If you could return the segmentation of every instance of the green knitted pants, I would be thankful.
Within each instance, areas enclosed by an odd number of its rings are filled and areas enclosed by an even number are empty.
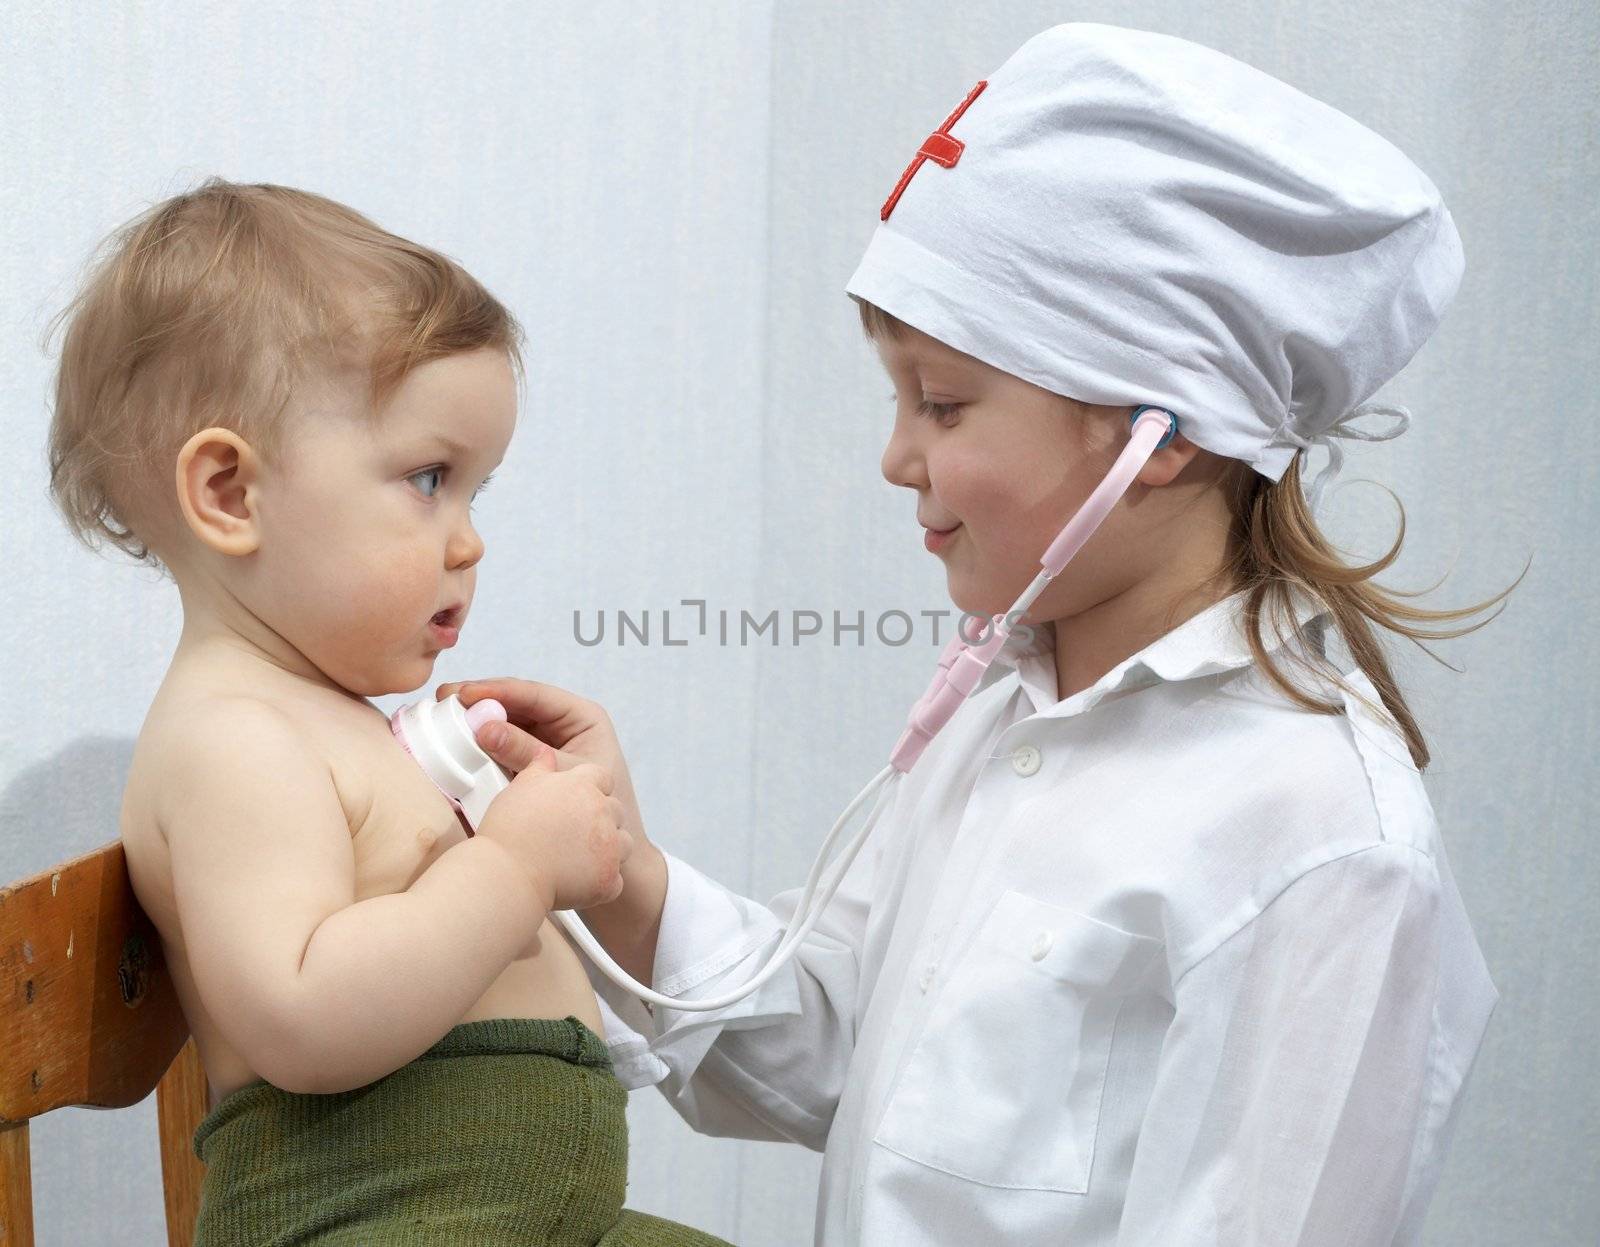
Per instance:
[[[365,1087],[329,1095],[291,1093],[258,1081],[228,1094],[204,1119],[194,1135],[194,1151],[206,1165],[194,1247],[526,1247],[730,1247],[724,1239],[624,1207],[628,1147],[625,1090],[615,1076],[603,1039],[573,1015],[561,1019],[501,1018],[458,1024],[418,1059]]]

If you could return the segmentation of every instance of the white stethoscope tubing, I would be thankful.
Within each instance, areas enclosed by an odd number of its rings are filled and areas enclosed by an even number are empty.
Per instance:
[[[787,963],[796,948],[816,925],[872,830],[884,805],[876,803],[859,832],[831,864],[839,868],[831,875],[814,907],[811,903],[831,847],[853,815],[876,788],[888,791],[889,782],[901,773],[886,765],[853,799],[835,823],[820,848],[788,929],[766,965],[736,990],[719,996],[690,1000],[663,995],[637,982],[613,961],[589,931],[575,910],[556,911],[553,916],[562,924],[607,977],[628,992],[649,1003],[681,1011],[699,1012],[723,1008],[751,994]],[[794,917],[805,915],[797,926]]]

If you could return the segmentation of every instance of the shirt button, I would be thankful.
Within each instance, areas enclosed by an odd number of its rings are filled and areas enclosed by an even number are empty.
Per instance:
[[[922,970],[918,980],[920,990],[926,992],[931,982],[936,967],[934,963],[928,963]]]
[[[1014,751],[1012,757],[1012,764],[1015,771],[1019,776],[1027,777],[1036,773],[1039,768],[1041,760],[1041,754],[1037,747],[1030,744],[1024,744]]]
[[[1035,937],[1030,952],[1032,959],[1036,961],[1043,959],[1051,949],[1053,942],[1053,934],[1047,930],[1040,930]]]

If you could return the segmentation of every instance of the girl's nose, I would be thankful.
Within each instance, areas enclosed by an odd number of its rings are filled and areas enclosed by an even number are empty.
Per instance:
[[[926,488],[926,472],[924,459],[913,438],[906,433],[899,421],[886,446],[880,461],[880,471],[889,483],[915,489]]]

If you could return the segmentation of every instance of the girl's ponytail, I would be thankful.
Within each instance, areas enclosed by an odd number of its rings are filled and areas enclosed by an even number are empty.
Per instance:
[[[1507,589],[1477,605],[1453,610],[1427,610],[1400,601],[1432,590],[1386,590],[1371,580],[1394,562],[1405,536],[1404,504],[1390,491],[1400,509],[1400,532],[1390,550],[1371,564],[1347,565],[1314,522],[1301,485],[1302,454],[1297,455],[1276,483],[1241,461],[1232,461],[1224,485],[1230,500],[1229,558],[1211,583],[1224,591],[1248,590],[1241,618],[1255,661],[1278,688],[1298,704],[1318,713],[1341,713],[1341,705],[1318,700],[1290,682],[1267,653],[1260,631],[1264,620],[1278,627],[1295,627],[1288,591],[1295,584],[1326,604],[1353,660],[1369,678],[1404,736],[1417,771],[1424,771],[1431,760],[1426,741],[1397,683],[1373,625],[1408,637],[1441,662],[1421,641],[1456,637],[1478,630],[1491,620],[1456,630],[1428,631],[1411,626],[1417,622],[1441,622],[1467,617],[1510,595],[1528,568]],[[1323,672],[1339,687],[1350,688],[1330,667]],[[1307,666],[1298,653],[1284,650],[1295,665]],[[1296,637],[1306,654],[1317,651]]]

